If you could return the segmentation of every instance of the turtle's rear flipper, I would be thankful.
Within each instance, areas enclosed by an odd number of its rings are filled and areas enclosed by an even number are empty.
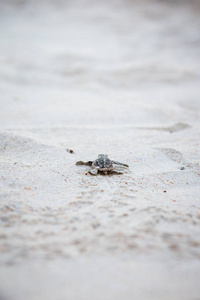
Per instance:
[[[75,163],[77,164],[75,165],[84,165],[91,166],[93,162],[91,161],[86,162],[80,161],[79,161]]]
[[[124,173],[120,172],[114,170],[110,172],[110,174],[121,175]]]
[[[90,173],[92,175],[97,175],[98,174],[98,170],[94,168],[94,169],[89,170],[88,173]]]
[[[126,167],[130,167],[126,164],[115,161],[112,161],[112,163],[119,165],[125,166]]]

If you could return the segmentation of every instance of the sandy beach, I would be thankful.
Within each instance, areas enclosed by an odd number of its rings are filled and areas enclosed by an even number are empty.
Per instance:
[[[0,210],[0,300],[122,300],[200,300],[200,292],[200,112],[200,5],[198,1],[138,1],[134,0],[86,1],[10,1],[0,1]],[[96,159],[99,153],[105,153],[112,159],[129,165],[122,175],[102,175],[92,176],[87,173],[89,166],[75,166],[78,160],[88,161]]]

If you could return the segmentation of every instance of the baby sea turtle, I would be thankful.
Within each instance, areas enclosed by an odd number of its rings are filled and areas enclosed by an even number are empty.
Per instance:
[[[99,154],[97,159],[93,161],[89,161],[87,162],[80,161],[76,162],[76,165],[84,165],[91,166],[92,168],[92,169],[88,171],[91,175],[96,175],[99,173],[97,172],[104,174],[110,173],[115,174],[122,174],[124,173],[117,171],[115,168],[117,167],[114,165],[117,165],[125,167],[130,167],[126,164],[122,163],[116,161],[110,160],[106,154]]]

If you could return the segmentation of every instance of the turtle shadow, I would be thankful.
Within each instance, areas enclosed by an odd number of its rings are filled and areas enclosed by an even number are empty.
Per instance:
[[[88,174],[92,176],[109,176],[110,177],[114,176],[118,175],[116,176],[123,175],[124,173],[112,171],[113,172],[107,172],[107,173],[99,171],[98,172],[97,174],[93,174],[88,171],[87,174]]]

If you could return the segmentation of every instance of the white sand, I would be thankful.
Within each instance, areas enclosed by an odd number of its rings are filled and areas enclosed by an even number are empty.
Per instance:
[[[197,1],[72,1],[1,1],[0,18],[0,99],[1,103],[0,118],[1,131],[0,140],[1,185],[0,300],[6,300],[101,300],[139,299],[144,300],[200,300],[200,169],[199,165],[200,149],[200,6]],[[98,153],[107,153],[113,159],[130,164],[130,168],[122,176],[95,176],[85,175],[88,167],[75,167],[75,161],[95,159]],[[67,153],[66,148],[74,149],[74,154]]]

